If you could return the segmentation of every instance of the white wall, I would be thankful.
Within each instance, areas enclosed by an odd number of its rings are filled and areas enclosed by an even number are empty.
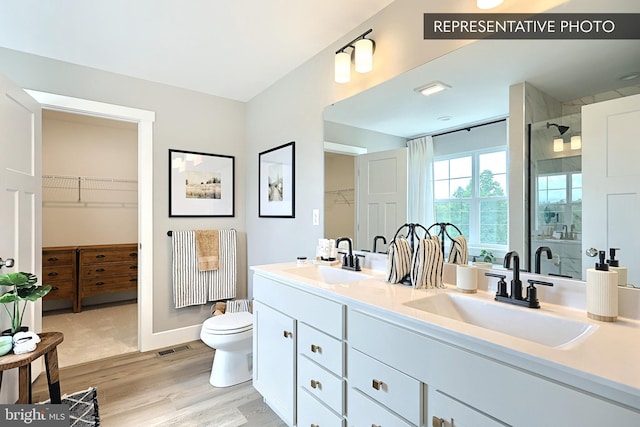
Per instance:
[[[135,181],[131,184],[92,180],[81,182],[79,192],[77,180],[59,178],[45,179],[43,183],[43,216],[42,239],[43,247],[128,243],[136,243],[138,239],[137,222],[138,218],[137,199],[137,126],[132,123],[44,110],[42,124],[43,146],[43,175],[86,177]]]
[[[24,88],[152,111],[156,114],[153,131],[153,168],[154,196],[153,219],[153,231],[154,235],[153,260],[153,332],[161,332],[201,324],[210,314],[208,305],[175,310],[172,303],[170,238],[166,235],[168,230],[181,230],[201,228],[235,228],[238,233],[238,297],[246,296],[246,231],[244,223],[246,213],[242,198],[246,192],[245,179],[246,162],[244,145],[246,120],[244,103],[71,64],[11,50],[0,48],[0,72]],[[168,218],[168,152],[169,148],[235,156],[235,189],[236,195],[235,216],[231,218]]]

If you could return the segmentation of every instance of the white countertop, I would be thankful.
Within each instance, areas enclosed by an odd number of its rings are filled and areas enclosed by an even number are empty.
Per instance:
[[[442,292],[457,292],[455,285],[447,285],[446,289],[416,290],[409,286],[390,284],[384,281],[384,274],[378,271],[363,269],[362,273],[372,277],[343,284],[329,284],[295,274],[296,269],[309,266],[297,266],[295,262],[250,267],[257,274],[282,280],[301,289],[340,300],[352,305],[361,304],[394,322],[428,335],[520,368],[570,385],[640,410],[640,321],[618,317],[618,322],[610,323],[588,319],[585,311],[548,303],[539,295],[541,305],[540,312],[577,320],[594,325],[594,330],[577,342],[556,348],[501,333],[406,306],[404,303]],[[480,290],[475,294],[464,294],[469,297],[490,300],[494,300],[494,293]],[[523,310],[532,310],[524,307],[517,307]]]

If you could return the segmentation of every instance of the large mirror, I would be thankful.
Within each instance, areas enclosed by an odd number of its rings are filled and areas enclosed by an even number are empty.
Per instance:
[[[507,127],[514,127],[514,122],[508,118],[515,107],[528,112],[521,130],[522,139],[515,141],[513,129],[509,129],[507,144],[512,148],[514,143],[520,144],[521,155],[529,156],[533,166],[510,171],[509,182],[524,183],[520,196],[530,201],[521,225],[530,257],[522,264],[533,270],[535,248],[541,246],[555,246],[556,255],[549,261],[543,256],[541,272],[581,278],[585,270],[564,258],[562,245],[569,245],[578,251],[575,262],[581,263],[583,231],[578,203],[589,190],[580,185],[581,149],[568,150],[563,154],[553,153],[549,155],[538,144],[552,144],[553,139],[564,138],[564,146],[570,147],[571,136],[581,136],[581,106],[640,93],[640,43],[636,40],[541,41],[482,40],[466,46],[348,99],[327,107],[325,111],[325,139],[331,147],[325,170],[326,209],[337,209],[324,215],[327,222],[347,217],[347,228],[338,232],[356,235],[362,211],[357,205],[357,179],[352,171],[351,181],[332,182],[354,163],[354,157],[336,157],[334,143],[365,149],[368,153],[392,150],[419,136],[442,134],[507,119]],[[431,97],[422,96],[414,90],[432,81],[440,81],[451,87]],[[640,273],[640,264],[632,253],[622,248],[619,258],[629,269]],[[571,202],[553,192],[559,174],[565,178],[563,190],[575,196]],[[530,96],[513,95],[512,87],[523,87]],[[561,128],[546,123],[553,123],[571,128],[560,136]],[[350,153],[342,153],[337,156],[355,156],[359,154],[356,149]],[[362,241],[356,245],[369,249],[372,243]],[[333,226],[325,224],[325,228],[330,234]],[[636,242],[640,236],[625,236]]]

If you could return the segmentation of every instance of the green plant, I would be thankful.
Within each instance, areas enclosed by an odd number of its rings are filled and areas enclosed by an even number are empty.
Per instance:
[[[19,331],[21,326],[24,313],[28,301],[34,302],[40,298],[44,297],[51,290],[51,286],[40,286],[36,285],[38,279],[34,274],[21,272],[16,273],[0,274],[0,286],[10,287],[10,290],[0,296],[0,301],[4,306],[8,314],[11,321],[11,333],[15,333]],[[11,309],[8,306],[12,304]],[[21,302],[24,302],[21,307]]]
[[[495,257],[492,251],[484,249],[482,249],[479,256],[481,257],[482,261],[486,262],[493,263],[495,259]]]

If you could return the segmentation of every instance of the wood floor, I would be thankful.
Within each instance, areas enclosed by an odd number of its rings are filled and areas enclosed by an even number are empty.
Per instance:
[[[174,426],[200,426],[233,427],[237,426],[280,427],[285,425],[264,402],[249,382],[226,388],[215,388],[208,383],[213,355],[213,350],[198,340],[187,344],[190,349],[176,351],[171,354],[159,356],[157,351],[141,353],[136,352],[60,369],[62,394],[68,394],[94,386],[97,388],[101,425],[105,427]],[[33,402],[48,400],[47,377],[43,372],[33,385]]]

